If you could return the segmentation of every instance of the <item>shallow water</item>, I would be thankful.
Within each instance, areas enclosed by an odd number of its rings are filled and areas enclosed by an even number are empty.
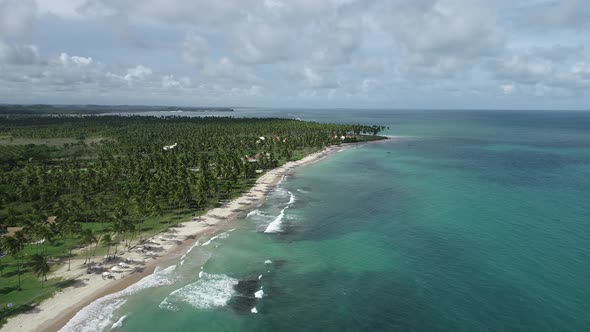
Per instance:
[[[249,116],[276,115],[322,121],[334,121],[334,111],[339,114],[338,121],[390,125],[387,134],[409,136],[405,139],[385,142],[346,150],[300,170],[287,178],[266,202],[242,221],[236,230],[213,239],[208,246],[196,246],[166,278],[173,281],[139,289],[105,304],[97,318],[85,322],[96,329],[99,321],[106,331],[126,314],[117,331],[306,331],[311,330],[334,331],[502,331],[577,331],[590,329],[590,224],[587,219],[590,214],[590,114],[578,112],[418,111],[289,110],[278,113],[272,110],[247,110],[239,114]]]

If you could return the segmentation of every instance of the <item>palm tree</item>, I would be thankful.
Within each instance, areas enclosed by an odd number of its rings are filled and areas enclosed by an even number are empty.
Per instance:
[[[87,251],[87,255],[85,259],[84,264],[85,264],[90,260],[91,254],[90,246],[98,242],[94,233],[91,229],[84,229],[82,232],[82,238],[81,243],[89,247]]]
[[[18,287],[19,290],[21,290],[21,283],[20,272],[21,268],[22,260],[23,259],[19,260],[19,256],[24,248],[24,243],[26,243],[21,240],[21,236],[7,236],[2,238],[1,245],[3,251],[12,256],[17,262]],[[19,233],[21,232],[16,232]]]
[[[34,224],[33,233],[33,234],[38,243],[38,245],[41,244],[42,252],[43,253],[45,252],[46,244],[46,242],[51,242],[53,239],[53,235],[54,235],[50,227],[47,225],[43,223],[39,223],[35,225]]]
[[[46,276],[49,271],[50,271],[50,267],[47,260],[47,256],[38,254],[35,254],[31,256],[32,261],[32,265],[31,266],[32,270],[38,277],[42,277],[42,283],[41,287],[43,288],[44,284],[44,281],[48,280]]]
[[[101,244],[102,242],[103,246],[107,247],[107,258],[109,258],[110,254],[110,248],[114,243],[114,242],[110,234],[104,234],[101,239]]]
[[[68,235],[72,235],[78,233],[80,233],[81,228],[79,223],[71,220],[65,220],[63,225],[62,226],[62,232],[64,239],[64,244],[66,244],[67,237]],[[69,254],[68,257],[68,271],[70,271],[70,269],[73,245],[71,243],[68,247]]]

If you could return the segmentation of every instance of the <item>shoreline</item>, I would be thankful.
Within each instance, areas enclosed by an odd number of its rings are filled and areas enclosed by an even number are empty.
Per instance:
[[[39,304],[32,310],[10,318],[0,331],[59,331],[79,312],[92,303],[108,295],[114,294],[123,290],[152,274],[157,267],[167,267],[180,258],[192,247],[230,228],[233,222],[244,216],[267,198],[268,194],[281,183],[283,176],[298,168],[318,161],[351,147],[390,140],[395,137],[387,137],[386,139],[366,142],[350,143],[329,146],[297,161],[288,162],[263,174],[249,191],[219,207],[211,209],[201,216],[187,222],[180,223],[147,239],[150,249],[142,251],[138,246],[123,250],[114,261],[104,264],[107,272],[114,266],[122,271],[112,273],[116,279],[104,279],[101,273],[86,274],[87,265],[80,264],[83,259],[72,260],[72,271],[65,271],[67,263],[52,273],[51,277],[58,277],[72,281],[71,285],[59,291]]]

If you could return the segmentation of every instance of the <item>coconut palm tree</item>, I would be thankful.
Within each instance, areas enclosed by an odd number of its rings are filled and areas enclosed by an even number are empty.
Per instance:
[[[61,229],[63,236],[64,240],[64,244],[66,244],[67,237],[81,232],[81,227],[79,223],[72,220],[66,220],[62,222]],[[68,271],[70,271],[71,263],[72,251],[74,246],[71,244],[67,247],[69,252],[68,259]]]
[[[91,247],[93,243],[94,244],[98,242],[96,237],[91,229],[84,229],[82,232],[82,236],[81,243],[86,246],[88,246],[87,254],[84,263],[85,264],[90,260],[91,254]]]
[[[35,254],[31,256],[32,261],[32,265],[31,266],[32,270],[38,277],[42,277],[41,281],[42,281],[41,287],[43,288],[44,284],[44,281],[48,280],[46,276],[49,271],[50,271],[50,267],[47,260],[47,255]]]
[[[103,246],[107,247],[107,258],[111,257],[110,256],[110,248],[114,243],[114,242],[110,234],[104,234],[101,238],[101,242]]]
[[[24,248],[25,243],[20,237],[15,235],[16,236],[6,236],[1,238],[1,246],[3,251],[10,255],[16,260],[17,264],[18,288],[21,291],[21,276],[20,278],[21,273],[22,257],[21,253]]]

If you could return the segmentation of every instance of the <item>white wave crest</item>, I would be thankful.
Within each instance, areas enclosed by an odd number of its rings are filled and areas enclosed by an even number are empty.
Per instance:
[[[123,315],[120,319],[111,326],[111,330],[113,330],[122,327],[124,322],[127,317],[127,315]]]
[[[281,232],[282,228],[282,221],[284,217],[285,213],[285,210],[290,206],[286,206],[288,207],[283,208],[278,216],[269,224],[268,225],[265,230],[264,233],[277,233]]]
[[[229,233],[227,232],[223,232],[213,237],[201,245],[204,246],[208,246],[213,241],[219,239],[224,239],[228,237],[229,235]]]
[[[136,293],[144,289],[173,284],[176,279],[174,272],[176,265],[163,269],[156,268],[153,274],[147,276],[136,283],[119,292],[107,295],[93,302],[82,309],[59,331],[62,332],[83,332],[100,331],[112,325],[115,311],[121,307],[127,300],[125,297]]]
[[[185,303],[199,309],[204,309],[225,306],[231,298],[234,293],[234,286],[238,284],[238,280],[222,274],[210,274],[203,272],[200,279],[193,283],[172,292],[160,303],[159,308],[174,311],[178,310],[178,304]]]
[[[248,218],[250,218],[254,216],[258,216],[263,215],[263,212],[258,209],[256,209],[251,211],[245,216]]]
[[[287,204],[288,206],[293,204],[296,200],[296,196],[290,191],[288,191],[289,196],[290,196],[289,200]]]
[[[264,291],[262,289],[261,287],[261,289],[254,293],[255,297],[259,299],[261,299],[264,295]]]

